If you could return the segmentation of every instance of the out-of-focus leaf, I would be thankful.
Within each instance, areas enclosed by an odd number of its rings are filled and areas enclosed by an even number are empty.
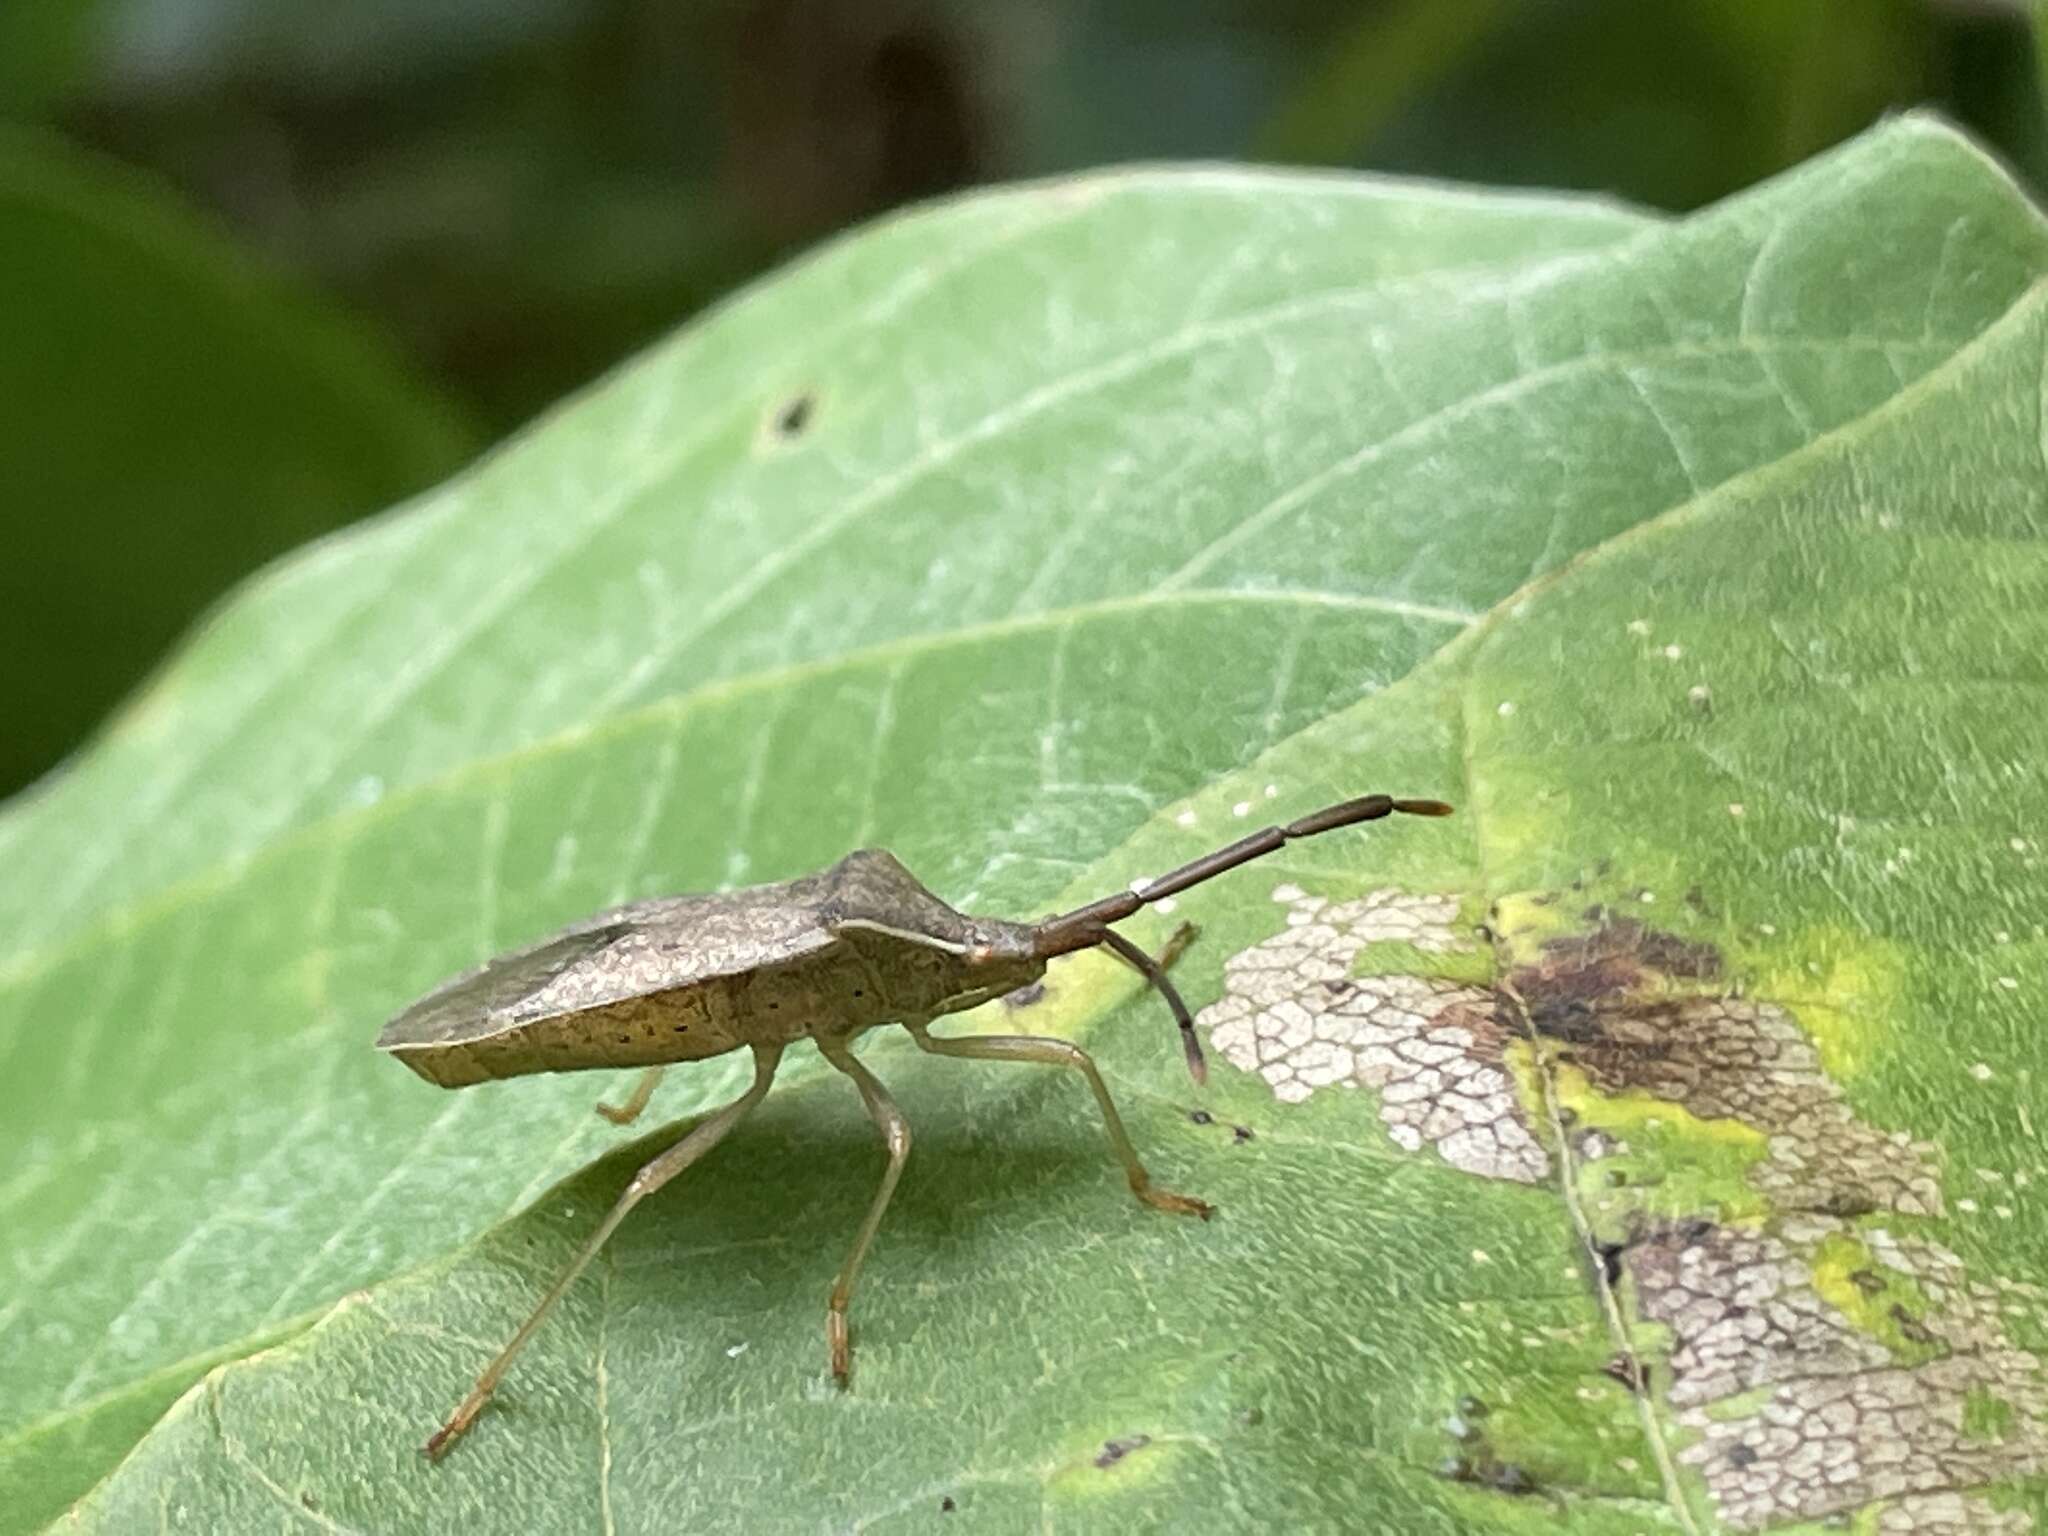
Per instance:
[[[20,786],[73,744],[215,595],[262,560],[449,473],[472,444],[461,421],[357,326],[250,263],[145,181],[35,135],[0,135],[0,423],[0,501],[8,510],[8,556],[0,566],[0,692],[10,716],[0,740],[0,787]]]
[[[1259,157],[1281,161],[1324,161],[1349,158],[1402,108],[1439,81],[1512,10],[1509,0],[1399,0],[1395,3],[1361,8],[1346,18],[1316,68],[1292,91],[1259,133],[1252,149]]]

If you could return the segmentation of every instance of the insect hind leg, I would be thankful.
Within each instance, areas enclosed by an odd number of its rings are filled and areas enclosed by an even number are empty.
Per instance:
[[[485,1407],[503,1376],[554,1306],[633,1207],[712,1149],[768,1093],[782,1050],[780,1045],[755,1045],[754,1050],[755,1078],[744,1094],[696,1124],[683,1138],[640,1168],[607,1215],[504,1348],[486,1368],[460,1404],[422,1448],[429,1460],[438,1461],[469,1428]]]

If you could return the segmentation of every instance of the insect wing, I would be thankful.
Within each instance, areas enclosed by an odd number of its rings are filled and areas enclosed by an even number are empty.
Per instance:
[[[563,932],[528,948],[501,955],[442,984],[391,1019],[375,1042],[381,1050],[451,1044],[493,1033],[511,1021],[532,1016],[521,1006],[549,989],[569,971],[589,961],[636,930],[637,925],[627,920]]]

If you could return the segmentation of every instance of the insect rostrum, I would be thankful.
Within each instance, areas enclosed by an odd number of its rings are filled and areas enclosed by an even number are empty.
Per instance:
[[[666,1065],[748,1048],[755,1062],[752,1085],[640,1170],[585,1245],[424,1449],[436,1460],[467,1430],[548,1311],[634,1205],[711,1149],[766,1094],[784,1048],[808,1037],[834,1068],[852,1078],[888,1149],[888,1166],[827,1303],[830,1370],[843,1386],[851,1365],[845,1310],[909,1150],[909,1127],[885,1088],[850,1052],[852,1038],[881,1024],[901,1023],[921,1049],[938,1055],[1062,1064],[1086,1077],[1134,1194],[1147,1205],[1206,1218],[1212,1209],[1201,1201],[1155,1188],[1090,1057],[1069,1042],[1033,1036],[934,1037],[929,1021],[1004,995],[1039,978],[1053,957],[1102,945],[1136,967],[1167,1001],[1178,1024],[1190,1073],[1201,1082],[1206,1070],[1189,1011],[1160,964],[1110,925],[1157,901],[1300,839],[1396,813],[1441,817],[1449,805],[1373,794],[1252,834],[1156,879],[1035,924],[963,915],[930,893],[886,850],[859,850],[822,872],[775,884],[715,894],[653,899],[600,913],[526,949],[499,956],[435,989],[389,1022],[376,1042],[430,1082],[452,1088],[529,1073],[640,1066],[647,1071],[624,1107],[598,1106],[618,1124],[638,1116]]]

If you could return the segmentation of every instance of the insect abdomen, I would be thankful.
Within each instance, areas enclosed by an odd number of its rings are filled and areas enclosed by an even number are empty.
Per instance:
[[[591,1009],[536,1020],[458,1044],[395,1052],[422,1077],[449,1088],[535,1073],[638,1067],[702,1059],[727,1053],[746,1041],[733,1031],[730,1007],[720,1007],[722,986],[713,983],[619,1000]]]

